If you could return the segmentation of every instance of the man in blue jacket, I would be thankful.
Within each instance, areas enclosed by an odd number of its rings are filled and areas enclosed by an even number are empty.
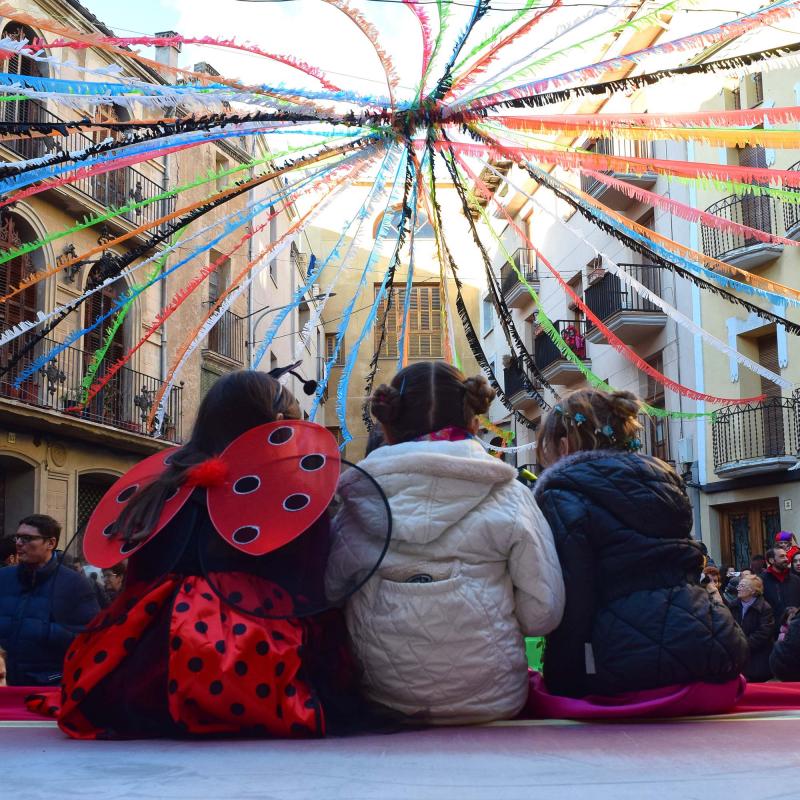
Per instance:
[[[20,521],[15,537],[19,564],[0,569],[0,646],[7,651],[7,676],[9,685],[47,685],[60,683],[65,653],[73,639],[100,610],[93,590],[86,577],[62,564],[56,553],[61,530],[58,522],[51,517],[37,514],[26,517]]]

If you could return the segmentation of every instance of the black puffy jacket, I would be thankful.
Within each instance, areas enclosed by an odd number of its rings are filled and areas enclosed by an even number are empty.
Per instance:
[[[770,658],[770,667],[774,676],[781,681],[800,681],[800,615],[796,615],[789,624],[785,637],[774,644]]]
[[[747,665],[743,672],[749,682],[764,682],[773,678],[769,663],[770,656],[773,646],[775,627],[773,610],[763,597],[758,597],[742,618],[742,602],[737,599],[730,607],[734,620],[739,624],[747,638],[749,650],[749,657]]]
[[[699,584],[703,561],[699,544],[691,539],[692,510],[681,479],[666,463],[649,456],[602,450],[578,452],[563,459],[543,473],[536,486],[536,498],[553,531],[566,585],[566,609],[561,625],[548,637],[544,661],[544,679],[553,694],[579,697],[589,694],[607,695],[698,681],[723,682],[736,677],[748,661],[747,641],[722,601]]]

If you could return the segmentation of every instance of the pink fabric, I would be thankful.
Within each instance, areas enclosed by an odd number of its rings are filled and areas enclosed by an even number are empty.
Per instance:
[[[612,697],[590,696],[579,699],[556,696],[547,691],[540,673],[535,672],[531,674],[529,697],[522,716],[526,718],[580,719],[585,720],[666,717],[719,714],[731,712],[744,695],[747,684],[743,676],[723,684],[697,683],[685,685],[676,685],[655,689],[631,692]],[[794,693],[796,707],[800,707],[800,693],[796,687]]]
[[[461,441],[474,438],[472,434],[468,431],[458,427],[453,426],[444,428],[416,438],[414,441]]]
[[[23,721],[32,720],[43,721],[43,716],[39,713],[35,713],[27,708],[25,700],[32,695],[49,696],[52,692],[57,696],[59,691],[59,687],[43,687],[33,686],[29,687],[15,686],[0,687],[0,721]]]

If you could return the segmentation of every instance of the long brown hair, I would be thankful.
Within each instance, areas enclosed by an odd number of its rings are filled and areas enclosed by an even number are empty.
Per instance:
[[[641,428],[637,418],[642,406],[635,394],[625,391],[607,392],[591,389],[580,389],[562,397],[557,404],[545,417],[537,434],[537,459],[542,466],[547,467],[560,458],[560,442],[565,439],[568,453],[597,449],[636,450],[641,444],[636,436]]]
[[[211,457],[218,455],[236,438],[253,427],[275,421],[279,413],[288,419],[299,419],[300,411],[297,401],[278,381],[261,372],[244,370],[227,374],[219,379],[210,389],[200,404],[190,440],[171,455],[167,469],[158,479],[137,491],[120,516],[115,526],[115,532],[128,540],[140,540],[146,537],[157,522],[165,501],[185,480],[190,469]]]
[[[373,393],[370,404],[371,412],[389,432],[394,443],[406,442],[447,427],[468,427],[475,415],[486,413],[496,393],[483,375],[466,378],[459,370],[443,361],[416,362],[400,371],[392,378],[391,385],[382,384]]]

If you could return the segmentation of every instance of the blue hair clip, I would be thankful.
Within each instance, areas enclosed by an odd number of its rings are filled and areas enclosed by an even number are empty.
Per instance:
[[[604,425],[600,431],[609,441],[613,442],[616,440],[613,428],[609,425]]]
[[[577,425],[581,425],[582,423],[586,422],[586,417],[581,413],[577,413],[574,415],[574,419]]]
[[[560,404],[556,404],[553,409],[555,413],[563,415],[563,411]]]

